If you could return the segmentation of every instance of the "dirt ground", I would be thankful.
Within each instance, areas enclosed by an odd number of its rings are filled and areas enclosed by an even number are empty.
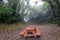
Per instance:
[[[58,27],[54,25],[35,25],[35,27],[38,27],[40,29],[41,33],[41,38],[37,40],[59,40],[60,40],[60,27]],[[2,31],[0,34],[0,40],[25,40],[23,37],[22,39],[20,35],[19,37],[19,33],[26,27],[28,26],[26,25],[23,26],[25,27],[21,27],[14,30],[6,31]],[[32,38],[28,38],[28,40],[35,40],[37,39]]]

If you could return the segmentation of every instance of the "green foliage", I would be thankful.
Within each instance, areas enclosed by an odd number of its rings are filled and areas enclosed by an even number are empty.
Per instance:
[[[50,5],[50,4],[44,1],[44,6],[49,7]]]
[[[18,1],[16,0],[8,0],[9,2],[16,3]]]
[[[21,21],[24,20],[20,17],[20,14],[18,12],[16,12],[17,10],[12,9],[12,7],[9,7],[9,5],[6,6],[6,5],[3,4],[0,4],[0,22],[3,22],[3,23],[13,23],[17,21]],[[14,12],[15,11],[15,12]]]
[[[53,21],[50,22],[52,22],[60,25],[60,10],[59,12],[60,8],[60,0],[43,0],[50,4],[50,6],[48,6],[48,7],[52,6],[51,7],[54,12],[53,13],[54,18],[53,16]],[[47,16],[50,17],[52,16]],[[46,3],[45,2],[45,4],[46,4]],[[52,15],[52,14],[51,13],[51,15]],[[51,20],[51,19],[50,18],[50,20]]]
[[[1,20],[0,21],[6,22],[8,19],[9,18],[10,18],[13,12],[13,10],[9,7],[2,5],[0,5],[0,18]]]

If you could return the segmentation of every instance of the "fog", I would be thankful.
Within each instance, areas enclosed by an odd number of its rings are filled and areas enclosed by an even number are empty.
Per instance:
[[[31,6],[33,5],[28,5],[30,6],[30,9],[27,14],[24,18],[24,21],[27,22],[35,22],[44,21],[48,20],[46,18],[49,12],[51,13],[49,14],[52,14],[51,7],[48,8],[48,7],[44,5],[44,1],[43,3],[41,0],[42,4],[38,5],[38,3],[34,5],[33,6],[32,8]],[[40,1],[39,0],[39,2],[40,2]]]

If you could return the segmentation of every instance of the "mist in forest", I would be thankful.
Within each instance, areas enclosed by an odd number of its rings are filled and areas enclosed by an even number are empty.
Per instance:
[[[46,3],[41,0],[40,1],[38,0],[38,2],[36,1],[35,1],[31,3],[29,2],[30,3],[28,8],[27,8],[25,12],[28,11],[27,15],[24,16],[24,21],[27,22],[32,23],[30,22],[35,23],[43,23],[47,22],[50,18],[46,17],[48,16],[53,13],[52,12],[52,11],[51,7],[46,7],[50,5],[47,3],[49,5],[45,6],[45,4],[43,3]],[[29,8],[29,12],[28,10]],[[36,2],[38,3],[35,3]]]
[[[59,17],[60,18],[59,12],[60,14],[59,8],[60,10],[59,4],[60,6],[60,1],[56,1],[52,0],[53,1],[49,0],[1,0],[0,3],[1,8],[0,6],[1,11],[0,9],[1,18],[0,16],[1,21],[0,19],[0,21],[4,23],[9,23],[22,22],[31,22],[35,23],[33,22],[42,23],[53,23],[60,24],[59,19],[60,21]],[[4,10],[4,12],[2,11]],[[4,9],[4,8],[5,8],[6,9]],[[7,12],[7,10],[8,10],[8,11]]]

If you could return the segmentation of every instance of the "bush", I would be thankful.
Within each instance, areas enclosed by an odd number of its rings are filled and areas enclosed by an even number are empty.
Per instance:
[[[12,24],[10,23],[16,23],[14,22],[20,21],[21,22],[23,20],[20,16],[20,14],[16,13],[15,12],[13,16],[13,11],[14,13],[13,9],[11,7],[7,7],[7,6],[0,5],[0,22]]]

